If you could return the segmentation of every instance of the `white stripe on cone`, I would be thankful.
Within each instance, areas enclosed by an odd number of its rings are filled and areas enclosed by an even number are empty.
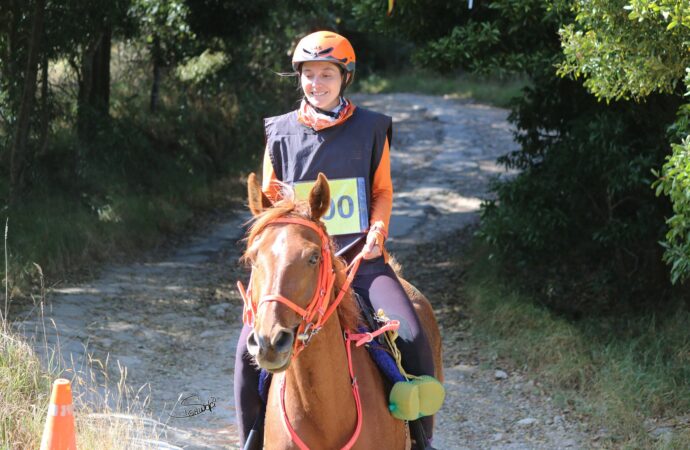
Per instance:
[[[66,416],[73,416],[73,405],[60,405],[50,404],[48,410],[48,416],[59,416],[61,417]]]

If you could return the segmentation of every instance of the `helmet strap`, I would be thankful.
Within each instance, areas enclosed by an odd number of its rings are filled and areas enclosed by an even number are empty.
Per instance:
[[[342,79],[340,91],[339,95],[340,95],[341,98],[344,94],[344,92],[349,83],[348,82],[348,76],[353,76],[344,70],[341,71],[342,75]]]

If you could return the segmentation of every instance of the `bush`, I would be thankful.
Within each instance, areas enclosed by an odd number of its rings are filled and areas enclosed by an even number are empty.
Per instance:
[[[498,199],[483,204],[480,234],[490,244],[512,274],[537,293],[542,301],[555,309],[573,314],[631,307],[645,307],[659,302],[668,295],[665,269],[661,261],[661,249],[656,243],[663,238],[664,217],[671,211],[668,202],[657,199],[650,187],[653,169],[662,164],[666,151],[665,142],[666,128],[674,119],[672,112],[677,105],[677,98],[657,95],[640,104],[622,101],[606,105],[598,102],[578,84],[552,76],[528,89],[511,116],[520,129],[518,139],[522,145],[522,149],[501,159],[505,166],[521,170],[514,178],[494,183],[492,188]]]

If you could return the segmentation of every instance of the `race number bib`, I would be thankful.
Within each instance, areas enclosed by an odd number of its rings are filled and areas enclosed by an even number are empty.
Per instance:
[[[368,230],[368,209],[365,184],[365,179],[360,178],[334,179],[328,181],[331,197],[330,210],[322,217],[328,232],[330,236],[359,233]],[[297,198],[303,200],[308,200],[309,193],[314,185],[314,181],[294,183],[293,187]]]

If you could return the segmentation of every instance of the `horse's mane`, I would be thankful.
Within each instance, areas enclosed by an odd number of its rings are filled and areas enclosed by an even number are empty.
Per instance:
[[[247,236],[247,249],[242,258],[246,259],[253,246],[255,239],[270,223],[277,219],[287,217],[294,217],[312,221],[324,231],[328,237],[324,224],[320,221],[315,221],[311,218],[309,205],[307,201],[296,200],[293,193],[289,192],[282,199],[253,218]],[[347,290],[337,310],[342,329],[357,330],[361,320],[359,309],[350,290]],[[335,254],[335,247],[333,240],[329,238],[329,243],[336,276],[334,286],[332,291],[334,295],[338,294],[346,279],[346,265],[343,259]]]

